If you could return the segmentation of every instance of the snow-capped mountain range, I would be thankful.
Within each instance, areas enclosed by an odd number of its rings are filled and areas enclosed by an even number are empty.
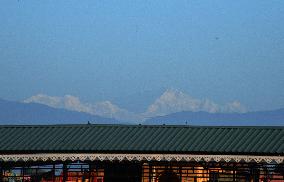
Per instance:
[[[135,113],[130,111],[115,104],[108,100],[95,103],[90,103],[82,102],[78,97],[70,95],[65,95],[61,97],[57,96],[51,96],[44,94],[39,94],[32,96],[28,98],[23,101],[25,103],[36,103],[46,105],[53,108],[57,108],[86,113],[93,115],[110,118],[113,118],[117,120],[122,121],[140,122],[152,117],[168,115],[169,114],[184,111],[194,111],[192,112],[202,111],[210,113],[242,113],[246,112],[246,108],[238,101],[229,102],[223,105],[214,102],[214,101],[207,99],[201,99],[195,98],[183,92],[176,89],[168,89],[163,93],[151,104],[148,107],[144,112],[140,113]]]

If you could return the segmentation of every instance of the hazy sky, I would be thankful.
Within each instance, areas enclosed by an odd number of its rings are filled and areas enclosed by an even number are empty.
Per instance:
[[[45,0],[0,0],[0,98],[12,100],[21,100],[39,93],[56,96],[71,94],[79,97],[86,102],[95,102],[101,100],[113,100],[119,104],[128,99],[137,101],[146,100],[162,93],[164,89],[171,88],[179,89],[197,98],[208,98],[220,103],[237,100],[244,104],[251,110],[271,109],[284,107],[284,0],[278,0],[184,0],[180,1],[165,0]]]

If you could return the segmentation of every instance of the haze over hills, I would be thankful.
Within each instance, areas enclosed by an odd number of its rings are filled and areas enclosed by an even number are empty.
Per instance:
[[[22,102],[29,103],[37,103],[46,105],[55,108],[60,108],[75,111],[84,112],[93,115],[97,115],[102,117],[113,118],[120,121],[135,122],[140,122],[146,119],[151,117],[160,116],[182,111],[203,111],[211,113],[215,113],[222,112],[227,113],[236,112],[241,113],[246,111],[246,108],[243,104],[236,100],[222,104],[217,103],[212,100],[208,99],[204,99],[196,98],[179,90],[175,89],[167,89],[158,96],[151,101],[146,101],[150,104],[142,111],[138,112],[134,112],[121,106],[116,104],[109,100],[100,101],[95,103],[90,103],[81,101],[78,97],[72,95],[56,96],[52,96],[44,94],[39,94],[29,97]],[[138,105],[142,102],[138,101],[137,100],[136,105]],[[149,93],[148,95],[143,97],[148,97]],[[129,104],[133,106],[133,103]]]
[[[184,124],[193,125],[215,125],[219,126],[221,125],[230,126],[234,125],[243,126],[284,126],[284,108],[276,110],[268,111],[249,112],[245,113],[211,113],[205,112],[199,111],[201,112],[195,112],[187,111],[175,113],[164,116],[154,117],[147,120],[142,124],[156,124],[179,125],[186,125]]]
[[[248,112],[245,106],[240,101],[236,100],[222,104],[216,103],[215,101],[205,98],[196,98],[177,89],[167,89],[162,94],[152,101],[144,111],[140,112],[134,112],[115,104],[109,100],[102,101],[94,103],[83,102],[77,97],[72,95],[56,96],[51,96],[44,94],[38,94],[25,99],[21,102],[16,102],[1,100],[0,105],[0,120],[2,124],[7,123],[27,124],[31,123],[35,124],[62,123],[86,123],[90,121],[93,123],[131,123],[136,124],[140,123],[145,124],[184,124],[186,123],[194,125],[284,125],[284,113],[283,109],[272,111]]]
[[[84,112],[72,111],[60,108],[53,108],[46,105],[35,103],[24,103],[4,100],[0,99],[0,124],[70,124],[74,123],[79,124],[91,122],[91,123],[110,124],[117,124],[130,123],[135,124],[139,123],[144,124],[153,124],[182,125],[186,124],[193,125],[228,125],[226,126],[235,125],[243,126],[254,125],[259,126],[264,125],[275,126],[277,125],[284,126],[284,109],[281,109],[270,111],[248,112],[244,113],[211,113],[204,111],[199,111],[195,112],[191,111],[176,112],[168,115],[152,117],[152,118],[144,120],[138,120],[134,122],[125,121],[125,122],[114,119],[99,116],[90,114]]]
[[[0,99],[0,124],[70,124],[74,123],[79,124],[87,124],[89,120],[92,123],[119,123],[114,119],[107,118],[96,116],[81,112],[71,111],[64,109],[58,109],[50,107],[45,105],[33,103],[24,103],[2,100],[4,99]]]

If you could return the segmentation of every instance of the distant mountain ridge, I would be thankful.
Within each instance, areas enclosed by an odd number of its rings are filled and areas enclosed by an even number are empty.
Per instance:
[[[87,113],[67,110],[66,109],[54,108],[42,104],[32,103],[26,103],[11,101],[0,99],[0,124],[65,124],[86,124],[89,122],[93,124],[126,124],[126,122],[118,121],[114,119],[93,115]],[[171,125],[211,125],[221,126],[222,125],[230,126],[234,125],[245,126],[251,125],[256,126],[284,126],[284,108],[276,110],[268,111],[261,111],[241,113],[211,113],[203,111],[194,112],[188,111],[178,112],[163,116],[154,117],[139,122],[143,124],[158,125],[162,124]],[[136,123],[132,121],[132,124],[137,124],[137,120]]]
[[[71,111],[63,109],[56,109],[45,105],[33,103],[24,103],[11,101],[7,101],[0,98],[0,124],[74,124],[84,124],[89,122],[94,123],[105,123],[103,124],[112,123],[119,123],[115,119],[107,118],[96,116],[81,112]]]
[[[247,111],[245,106],[238,100],[234,100],[220,104],[217,103],[212,100],[205,98],[201,98],[201,99],[193,97],[192,96],[177,89],[166,89],[164,92],[151,102],[148,97],[150,105],[147,106],[146,110],[139,112],[133,112],[112,102],[111,100],[107,99],[103,101],[92,103],[81,101],[79,97],[73,95],[67,94],[63,96],[52,96],[45,94],[40,93],[32,96],[23,100],[24,103],[34,103],[43,104],[48,106],[54,108],[87,113],[93,115],[110,118],[115,118],[116,120],[125,122],[125,121],[134,123],[138,121],[143,121],[148,118],[152,117],[161,116],[183,111],[203,111],[213,113],[225,112],[226,113],[231,113],[235,112],[242,113]],[[137,104],[135,105],[140,105],[141,101],[135,100],[129,105]]]
[[[182,125],[186,124],[191,125],[219,125],[233,126],[231,125],[248,126],[250,125],[255,126],[284,126],[284,108],[270,111],[261,111],[242,113],[210,113],[201,111],[199,112],[184,111],[162,116],[150,118],[144,121],[143,124],[157,124],[178,125]]]

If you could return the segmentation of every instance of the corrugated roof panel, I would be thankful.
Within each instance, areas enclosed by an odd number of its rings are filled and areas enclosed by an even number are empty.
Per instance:
[[[180,152],[184,150],[182,149],[185,149],[185,147],[187,143],[188,142],[186,142],[181,143],[174,141],[171,142],[173,143],[171,147],[172,149],[172,151],[176,151],[179,150]],[[183,128],[182,132],[181,133],[180,137],[176,138],[184,141],[190,141],[186,138],[191,136],[190,135],[190,133],[191,135],[193,130],[191,128],[190,130],[188,129]]]
[[[112,144],[112,148],[115,150],[118,150],[122,148],[125,148],[125,143],[129,137],[130,139],[133,131],[128,129],[129,128],[125,128],[121,130],[120,133],[116,134],[120,137],[116,139],[118,140],[114,140],[112,143],[114,144]]]
[[[244,142],[244,145],[241,145],[239,148],[240,151],[247,151],[251,152],[251,147],[254,146],[257,139],[258,131],[255,129],[252,128],[248,131],[250,135],[248,137]]]
[[[161,133],[161,137],[156,138],[158,139],[156,143],[155,143],[156,145],[155,150],[163,150],[163,148],[168,148],[168,149],[170,148],[168,144],[170,143],[176,134],[177,133],[175,129],[176,128],[172,128],[168,130],[162,130]],[[157,145],[158,144],[160,145]]]
[[[266,133],[269,134],[270,134],[270,131],[259,130],[258,133],[259,131],[258,135],[257,140],[256,139],[254,146],[253,144],[251,150],[254,151],[260,151],[260,147],[261,148],[263,143],[266,141],[267,137]]]
[[[271,152],[276,153],[276,152],[281,146],[282,144],[283,146],[283,138],[284,134],[283,131],[278,133],[277,133],[271,142],[271,148],[268,150]]]
[[[208,145],[209,146],[203,146],[202,148],[203,152],[205,150],[214,150],[214,149],[218,143],[219,141],[223,140],[225,132],[225,130],[221,128],[217,128],[214,137],[213,136],[209,136]]]
[[[122,135],[121,133],[120,139],[119,137],[117,141],[116,139],[113,143],[114,143],[113,148],[114,150],[118,150],[122,148],[125,150],[129,149],[128,148],[127,144],[126,146],[125,144],[129,138],[131,138],[134,134],[135,130],[129,130],[129,128],[124,128],[126,129],[122,130]]]
[[[205,135],[199,143],[199,141],[195,141],[197,142],[196,150],[203,151],[205,150],[213,144],[208,141],[211,139],[215,139],[217,135],[218,129],[209,129],[206,131],[204,131]]]
[[[64,145],[72,150],[73,150],[75,145],[78,143],[79,143],[84,140],[82,137],[83,132],[84,134],[84,129],[82,128],[76,128],[78,129],[74,130],[74,133],[70,133],[68,136],[67,140],[63,141],[65,142]],[[64,146],[61,147],[64,148]]]
[[[217,148],[219,153],[221,150],[221,148],[228,140],[231,135],[231,133],[230,129],[219,128],[222,130],[223,130],[222,135],[218,136],[220,137],[215,138],[215,142],[214,145],[213,145],[209,148],[212,148],[209,150],[216,151]]]
[[[253,142],[249,144],[250,149],[248,150],[253,151],[258,151],[258,148],[262,141],[263,135],[264,134],[263,131],[258,129],[257,131],[256,129],[257,134],[251,141]]]
[[[133,134],[130,139],[129,137],[125,143],[126,149],[127,150],[137,150],[139,147],[139,142],[138,142],[135,140],[142,141],[143,138],[142,137],[148,138],[146,137],[149,137],[145,134],[150,134],[144,131],[146,130],[137,130],[135,129],[133,130],[132,131]]]
[[[110,127],[107,129],[103,127],[97,127],[95,131],[93,129],[90,133],[88,137],[89,141],[88,139],[89,146],[86,146],[86,149],[89,150],[89,148],[98,148],[96,149],[100,150],[100,144],[107,138],[104,136],[108,136],[109,131],[110,132],[113,132],[113,128],[110,128]]]
[[[235,128],[231,129],[228,129],[228,135],[225,135],[221,140],[218,146],[215,147],[214,150],[224,151],[227,152],[231,152],[231,148],[228,148],[228,147],[234,139],[236,136]]]
[[[179,126],[168,126],[164,125],[160,126],[124,125],[52,125],[48,126],[0,126],[0,153],[14,153],[69,152],[122,152],[171,153],[205,153],[228,154],[237,154],[241,153],[246,154],[284,155],[284,127],[223,127]]]
[[[241,152],[242,151],[244,147],[242,147],[248,145],[247,141],[248,142],[250,141],[249,138],[250,138],[252,133],[251,134],[252,130],[248,129],[244,129],[240,131],[243,133],[239,134],[239,138],[235,140],[237,141],[234,143],[236,144],[232,145],[231,144],[232,150],[233,151]]]
[[[82,140],[75,144],[74,148],[76,148],[78,150],[86,150],[91,147],[92,147],[97,144],[94,141],[93,143],[93,138],[97,137],[98,134],[94,134],[94,137],[91,137],[92,133],[92,129],[90,128],[83,128],[84,131],[82,135],[81,136]],[[102,128],[97,128],[99,134],[101,129]]]
[[[276,133],[280,133],[279,132],[278,130],[272,130],[268,132],[267,132],[266,136],[266,140],[259,149],[260,151],[264,151],[264,152],[268,151],[271,143],[271,141],[275,136]]]
[[[10,148],[10,150],[14,150],[18,148],[23,148],[24,151],[25,149],[25,145],[26,147],[27,139],[28,141],[30,137],[29,136],[30,133],[28,128],[22,128],[24,129],[20,131],[16,131],[17,133],[15,139],[16,140],[10,140],[9,146]]]
[[[168,147],[170,151],[176,151],[177,148],[173,146],[175,145],[177,140],[181,138],[183,135],[184,134],[186,133],[184,128],[183,128],[179,130],[175,133],[175,135],[169,143],[167,143],[167,149]]]
[[[202,133],[202,129],[201,131],[200,128],[195,128],[191,130],[192,133],[188,135],[185,139],[181,144],[184,143],[185,145],[182,149],[182,151],[195,151],[196,140],[198,140],[198,139]],[[187,132],[188,134],[188,131]]]
[[[205,138],[210,130],[207,128],[206,128],[203,130],[199,129],[200,133],[197,137],[194,142],[194,146],[193,144],[192,148],[193,146],[195,151],[200,151],[200,145],[204,145],[203,139]],[[215,130],[214,128],[213,130]]]
[[[154,128],[153,127],[152,132],[148,132],[147,133],[148,129],[144,130],[144,132],[147,132],[146,136],[144,139],[144,135],[139,136],[140,140],[136,140],[137,147],[139,150],[144,149],[151,151],[156,150],[157,150],[157,147],[160,147],[156,144],[159,143],[161,139],[166,137],[167,133],[164,133],[168,131],[169,130],[161,130],[161,128]],[[147,135],[150,135],[148,138]],[[163,136],[165,137],[162,137]]]
[[[229,147],[231,151],[235,151],[235,150],[237,151],[240,145],[241,146],[243,142],[244,144],[244,140],[246,140],[245,136],[246,132],[245,130],[236,129],[234,132],[236,133],[235,138],[233,138],[233,139],[229,144],[227,147],[228,149]]]
[[[38,146],[38,143],[41,139],[37,137],[41,134],[43,133],[41,132],[45,132],[45,130],[41,128],[40,129],[33,131],[35,132],[30,132],[29,138],[29,142],[25,144],[25,150],[31,150],[37,146]]]

